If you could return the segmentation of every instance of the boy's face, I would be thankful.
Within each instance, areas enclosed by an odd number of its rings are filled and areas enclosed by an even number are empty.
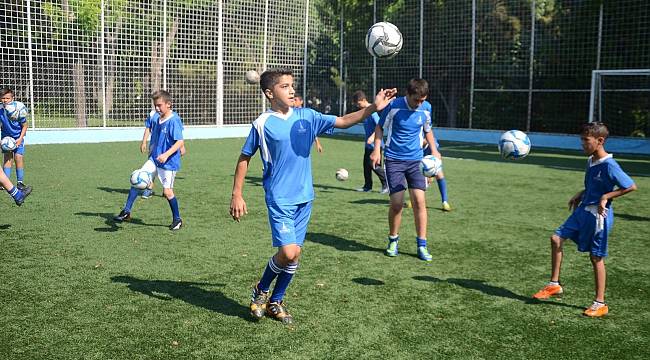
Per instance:
[[[163,117],[167,115],[171,112],[172,105],[170,102],[166,102],[164,99],[160,98],[153,101],[153,104],[155,108],[156,112],[157,112]]]
[[[602,137],[587,136],[583,135],[582,137],[581,135],[581,144],[583,148],[584,153],[588,155],[594,154],[597,150],[603,146],[605,139]]]
[[[302,98],[300,97],[294,97],[294,107],[299,108],[303,107],[304,102]]]
[[[422,96],[422,97],[416,94],[408,94],[406,97],[409,106],[413,109],[418,108],[427,98],[427,96]]]
[[[295,91],[293,87],[293,76],[289,75],[282,75],[279,79],[277,83],[271,89],[267,89],[265,92],[270,101],[277,107],[286,108],[295,106]]]
[[[362,99],[357,101],[356,100],[355,104],[357,107],[361,109],[367,107],[369,103],[368,103],[367,99]]]
[[[4,95],[0,98],[0,100],[3,104],[7,104],[11,103],[14,99],[13,95],[10,93],[8,93]]]

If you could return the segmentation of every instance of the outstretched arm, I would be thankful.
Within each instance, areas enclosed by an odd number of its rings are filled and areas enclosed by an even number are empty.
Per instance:
[[[395,96],[397,92],[397,89],[393,88],[392,89],[380,90],[375,97],[374,103],[367,107],[352,113],[347,114],[342,117],[337,117],[334,127],[339,128],[348,128],[353,125],[362,121],[366,118],[372,115],[372,113],[380,111],[386,107]]]
[[[239,222],[241,218],[247,213],[247,207],[243,197],[243,189],[244,181],[249,165],[251,157],[243,154],[241,154],[238,160],[235,173],[230,208],[230,214],[235,221]]]
[[[370,155],[371,163],[374,168],[381,164],[381,144],[383,137],[383,129],[379,124],[375,126],[374,139],[374,149]]]

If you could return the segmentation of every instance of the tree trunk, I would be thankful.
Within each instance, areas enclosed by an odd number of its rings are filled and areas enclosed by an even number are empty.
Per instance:
[[[77,121],[77,127],[87,127],[86,106],[85,84],[84,75],[84,67],[82,59],[76,59],[72,69],[73,71],[74,91],[75,97],[74,97],[76,117]]]

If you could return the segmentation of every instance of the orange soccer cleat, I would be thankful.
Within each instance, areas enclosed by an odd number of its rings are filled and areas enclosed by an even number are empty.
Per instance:
[[[608,308],[607,304],[599,302],[594,301],[591,306],[586,309],[583,313],[583,315],[591,317],[600,317],[604,316],[608,314]]]
[[[551,284],[547,284],[547,285],[543,287],[543,288],[533,295],[533,298],[538,299],[547,299],[553,296],[561,295],[563,292],[561,285]]]

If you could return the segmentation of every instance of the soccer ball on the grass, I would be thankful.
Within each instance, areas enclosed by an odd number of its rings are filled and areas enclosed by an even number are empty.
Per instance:
[[[419,167],[422,174],[426,177],[432,177],[436,175],[442,168],[442,161],[436,157],[432,155],[428,155],[423,157],[420,163]]]
[[[7,152],[15,150],[17,146],[16,141],[13,137],[7,136],[0,141],[0,145],[2,150]]]
[[[340,181],[344,181],[348,179],[349,175],[348,171],[345,169],[342,168],[337,170],[335,175],[336,179]]]
[[[247,83],[251,84],[255,84],[259,83],[260,79],[260,74],[255,70],[248,70],[245,74],[245,79]]]
[[[524,132],[517,130],[511,130],[502,134],[498,144],[498,146],[501,156],[505,159],[510,159],[515,160],[523,158],[528,155],[531,147],[531,143],[529,138]]]
[[[137,189],[143,190],[149,187],[152,181],[152,174],[148,172],[141,169],[136,170],[131,173],[130,181],[131,185]]]
[[[27,109],[25,105],[21,102],[17,101],[13,101],[3,105],[3,107],[8,116],[10,120],[15,121],[27,117]]]
[[[371,55],[379,59],[388,59],[393,57],[398,54],[402,47],[403,43],[403,38],[401,33],[397,27],[391,23],[387,22],[378,22],[370,27],[365,38],[365,46]]]

